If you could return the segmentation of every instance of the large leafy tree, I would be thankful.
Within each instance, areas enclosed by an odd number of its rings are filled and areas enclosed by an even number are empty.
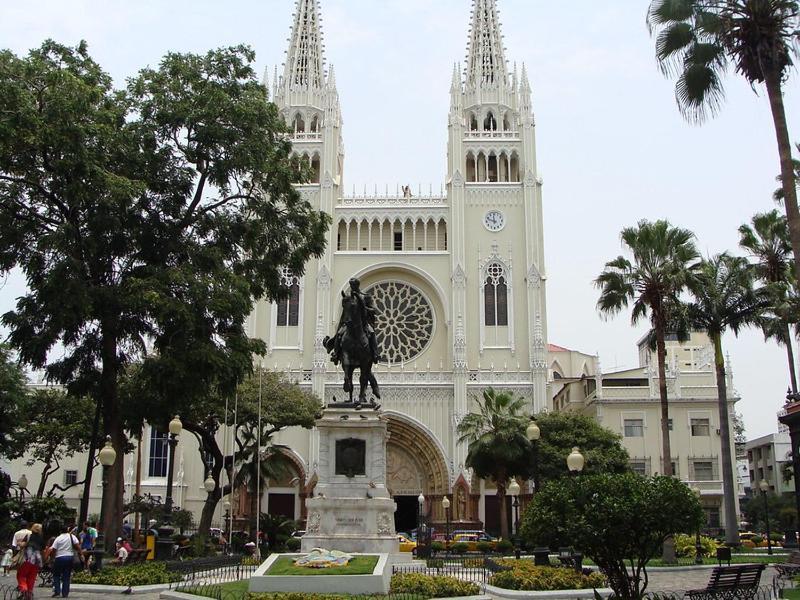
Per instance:
[[[738,526],[735,499],[736,492],[734,474],[734,454],[731,444],[730,408],[728,396],[725,360],[721,336],[728,330],[738,335],[742,327],[756,323],[762,312],[769,304],[769,298],[765,289],[754,290],[752,272],[746,259],[723,253],[702,261],[691,290],[694,300],[688,307],[688,316],[693,327],[707,332],[712,342],[714,349],[720,430],[723,485],[723,504],[726,527],[726,543],[738,544]]]
[[[666,356],[665,335],[672,324],[682,294],[697,268],[698,253],[694,244],[694,234],[685,229],[674,227],[664,219],[653,222],[642,220],[634,227],[624,228],[621,234],[622,242],[632,256],[632,260],[622,256],[606,263],[604,270],[594,282],[601,292],[597,305],[600,312],[607,315],[614,315],[632,303],[632,324],[648,317],[656,346],[661,412],[663,471],[665,475],[672,475],[669,423],[669,411],[665,367]]]
[[[507,508],[505,503],[506,489],[510,478],[528,476],[530,472],[531,447],[524,432],[529,419],[523,414],[526,404],[525,400],[510,393],[486,388],[481,397],[475,399],[476,412],[469,412],[458,425],[459,443],[468,443],[466,463],[479,477],[492,480],[496,486],[500,514],[501,534],[504,539],[509,539]]]
[[[797,392],[797,381],[795,361],[792,342],[791,325],[796,323],[800,317],[793,308],[793,299],[796,295],[792,274],[792,254],[786,218],[774,210],[764,213],[759,213],[753,216],[750,223],[739,226],[740,246],[748,251],[753,261],[754,275],[769,287],[771,294],[771,308],[761,316],[759,323],[767,339],[773,339],[786,346],[792,392]]]
[[[10,349],[4,345],[0,345],[0,456],[8,457],[16,454],[19,450],[19,439],[12,435],[15,427],[20,422],[21,418],[19,409],[24,405],[27,397],[27,380],[23,371],[13,357]]]
[[[617,598],[631,600],[642,598],[648,584],[646,564],[658,554],[666,539],[677,533],[692,533],[698,530],[704,519],[701,505],[688,486],[676,478],[663,476],[646,477],[630,474],[596,474],[564,479],[546,484],[525,510],[522,521],[522,534],[529,546],[571,546],[593,560],[606,577]]]
[[[541,483],[567,476],[566,457],[576,445],[585,458],[585,466],[583,472],[587,474],[600,473],[621,473],[629,470],[629,456],[627,450],[621,445],[621,436],[603,427],[590,417],[573,411],[543,413],[536,415],[536,422],[540,429],[541,436],[537,443],[538,467]]]
[[[651,0],[647,17],[648,26],[656,36],[656,56],[664,74],[677,75],[676,98],[680,112],[691,122],[701,122],[718,111],[724,96],[722,77],[729,65],[753,87],[763,84],[769,100],[779,153],[781,185],[794,256],[795,277],[800,282],[800,216],[791,145],[784,105],[782,85],[790,71],[800,37],[800,8],[796,0]]]
[[[27,466],[41,465],[40,479],[35,495],[38,499],[45,495],[47,483],[50,476],[61,468],[61,461],[85,450],[91,442],[92,434],[92,418],[94,411],[94,404],[89,398],[69,396],[62,389],[50,387],[32,390],[17,408],[18,420],[14,423],[15,429],[13,433],[18,451],[11,458],[27,457]],[[49,492],[67,489],[55,483]]]
[[[23,58],[5,50],[0,57],[0,274],[18,266],[26,275],[29,290],[2,320],[23,363],[45,369],[49,379],[66,384],[71,393],[89,392],[102,403],[103,427],[121,457],[126,443],[118,382],[126,363],[143,358],[149,339],[165,364],[191,359],[194,365],[194,390],[216,385],[230,389],[251,369],[251,356],[264,350],[263,343],[246,336],[243,324],[257,297],[277,298],[287,293],[280,283],[281,267],[302,274],[306,260],[322,252],[328,219],[303,200],[292,185],[298,177],[284,123],[252,71],[253,51],[243,46],[215,50],[204,55],[168,54],[156,69],[144,69],[122,90],[114,90],[109,75],[89,56],[85,42],[72,49],[49,40]],[[119,530],[123,511],[123,461],[118,460],[110,471],[105,503],[105,531]],[[48,351],[58,344],[64,349],[59,359],[47,365]]]

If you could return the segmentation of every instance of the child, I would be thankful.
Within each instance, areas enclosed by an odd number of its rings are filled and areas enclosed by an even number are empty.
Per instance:
[[[7,576],[9,573],[11,563],[11,559],[13,555],[12,547],[8,547],[0,560],[0,565],[3,570],[3,576]]]

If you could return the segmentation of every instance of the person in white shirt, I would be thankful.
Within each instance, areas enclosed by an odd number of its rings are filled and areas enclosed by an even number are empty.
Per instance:
[[[115,557],[112,563],[119,565],[123,565],[126,561],[128,557],[128,551],[124,546],[120,537],[116,543]]]
[[[20,547],[20,543],[25,541],[31,533],[31,531],[28,527],[28,523],[26,521],[22,521],[20,525],[20,529],[14,533],[11,544],[14,551]]]
[[[54,539],[51,545],[52,551],[54,558],[52,572],[53,570],[53,597],[60,596],[67,598],[69,594],[71,577],[73,566],[73,560],[76,555],[82,560],[79,542],[76,536],[70,533],[71,526],[67,525],[62,529],[62,533]]]

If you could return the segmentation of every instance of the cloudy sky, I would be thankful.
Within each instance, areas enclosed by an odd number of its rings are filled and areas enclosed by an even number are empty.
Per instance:
[[[701,127],[685,124],[675,106],[672,83],[661,76],[653,57],[653,44],[645,26],[646,0],[555,2],[548,0],[498,0],[509,62],[526,63],[533,88],[539,165],[544,187],[550,342],[600,355],[604,369],[636,366],[636,342],[644,328],[632,328],[625,313],[607,322],[597,315],[592,282],[606,261],[620,253],[619,230],[643,218],[663,218],[694,231],[704,254],[737,249],[737,227],[757,212],[773,209],[771,195],[779,168],[770,114],[764,94],[731,75],[726,82],[727,100],[720,115]],[[453,62],[464,60],[471,0],[321,0],[327,60],[335,65],[344,119],[346,188],[406,184],[440,187],[445,175],[448,93]],[[282,64],[294,3],[289,0],[192,0],[32,0],[0,4],[0,45],[22,54],[48,37],[70,44],[87,39],[92,55],[121,84],[143,66],[156,64],[166,51],[201,52],[213,47],[244,43],[256,49],[258,72]],[[786,353],[753,330],[726,339],[749,438],[774,431],[787,384]],[[785,90],[790,132],[800,142],[799,75],[793,71]],[[0,284],[0,311],[8,310],[25,287],[20,277],[13,275]]]

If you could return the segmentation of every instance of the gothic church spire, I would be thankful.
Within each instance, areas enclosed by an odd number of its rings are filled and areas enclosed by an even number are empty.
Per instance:
[[[467,84],[485,87],[504,86],[508,84],[508,74],[497,8],[495,0],[473,0],[472,19],[469,35],[466,78]]]
[[[304,88],[319,89],[324,87],[323,46],[320,19],[320,13],[317,0],[298,0],[296,4],[293,27],[285,65],[284,80],[290,89]]]

